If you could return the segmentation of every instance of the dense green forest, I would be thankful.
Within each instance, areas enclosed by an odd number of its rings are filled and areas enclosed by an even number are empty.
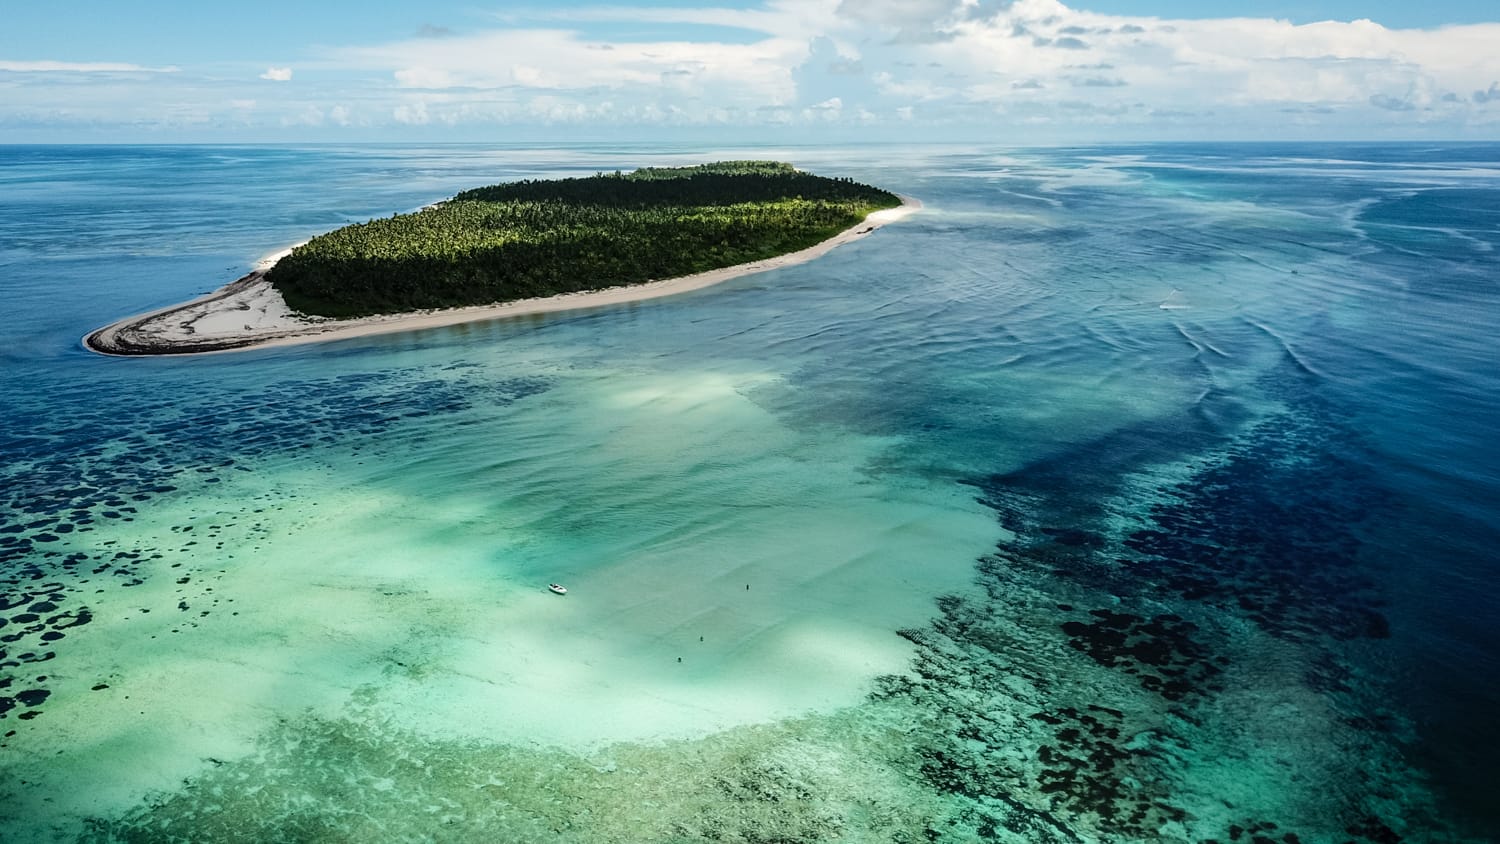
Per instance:
[[[266,275],[293,309],[309,314],[342,317],[491,303],[632,284],[695,273],[771,257],[811,246],[856,224],[872,211],[900,204],[895,194],[849,180],[819,177],[778,162],[735,161],[679,168],[650,168],[570,179],[516,182],[469,190],[444,203],[412,213],[351,225],[313,239],[279,261]]]

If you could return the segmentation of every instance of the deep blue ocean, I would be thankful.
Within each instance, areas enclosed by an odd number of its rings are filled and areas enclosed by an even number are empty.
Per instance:
[[[1500,353],[1500,144],[1254,144],[1007,149],[972,146],[735,147],[591,146],[0,146],[0,773],[0,840],[1148,841],[1500,841]],[[90,329],[233,282],[259,258],[343,224],[411,210],[475,185],[728,158],[773,158],[920,198],[923,211],[816,260],[667,300],[318,345],[167,359],[107,359],[80,347]],[[572,591],[557,601],[533,587],[560,578]]]

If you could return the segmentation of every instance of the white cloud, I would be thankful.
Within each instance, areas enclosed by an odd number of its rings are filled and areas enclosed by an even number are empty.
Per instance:
[[[510,72],[511,81],[518,86],[530,88],[550,88],[567,87],[565,83],[556,76],[536,67],[518,64],[511,67]]]
[[[399,87],[443,90],[466,89],[472,91],[512,90],[593,92],[598,99],[624,92],[644,102],[660,98],[664,79],[675,96],[728,108],[751,108],[794,103],[796,93],[791,71],[808,55],[808,41],[774,36],[747,44],[677,41],[613,43],[604,51],[596,41],[563,29],[506,30],[502,29],[441,39],[414,39],[388,44],[338,49],[331,54],[332,65],[358,69],[388,69]]]
[[[314,127],[321,126],[325,122],[326,116],[321,108],[313,105],[306,105],[294,113],[283,115],[280,122],[285,126],[303,126]]]
[[[412,67],[396,70],[393,75],[400,87],[411,88],[439,89],[453,87],[456,83],[451,74],[446,71],[423,67]]]
[[[891,33],[896,42],[920,43],[941,41],[952,37],[951,25],[955,16],[969,5],[960,0],[841,0],[836,9],[838,15],[866,24],[870,24]]]
[[[0,60],[0,71],[22,73],[177,73],[181,69],[175,66],[150,67],[126,63],[102,62],[21,61],[12,61]]]
[[[811,38],[829,28],[834,23],[837,0],[772,0],[760,9],[736,9],[705,7],[667,8],[604,5],[591,7],[560,8],[546,14],[546,19],[557,23],[624,23],[687,24],[742,29],[777,37]],[[496,19],[512,28],[518,18],[512,14],[497,14]]]
[[[1389,120],[1439,104],[1456,116],[1479,109],[1485,99],[1472,97],[1500,76],[1486,45],[1500,37],[1494,26],[1453,27],[1436,32],[1390,30],[1368,21],[1295,26],[1285,21],[1255,18],[1172,20],[1097,14],[1071,9],[1056,0],[774,0],[758,9],[585,7],[498,17],[495,29],[329,49],[319,66],[348,73],[373,73],[366,97],[383,98],[391,121],[409,125],[518,120],[744,124],[814,121],[899,123],[919,104],[929,120],[978,123],[1037,118],[1056,124],[1171,117],[1174,126],[1232,116],[1246,124],[1296,107],[1313,116],[1361,109]],[[646,42],[601,40],[592,24],[618,22],[658,24],[667,33],[673,24],[736,27],[740,33],[728,41],[714,31]],[[425,91],[421,100],[397,99],[404,92]]]
[[[438,125],[487,127],[520,122],[770,127],[803,124],[918,126],[940,138],[939,125],[1078,127],[1084,138],[1097,126],[1128,123],[1172,137],[1233,132],[1258,136],[1283,126],[1326,127],[1325,135],[1358,136],[1369,127],[1417,127],[1423,121],[1446,121],[1454,135],[1500,132],[1500,23],[1396,31],[1367,20],[1299,25],[1267,18],[1166,19],[1091,13],[1051,0],[768,0],[752,9],[713,8],[714,0],[696,8],[598,5],[495,15],[489,28],[458,32],[425,25],[413,38],[315,49],[299,66],[321,72],[300,79],[295,98],[272,102],[252,79],[231,87],[221,79],[128,63],[1,61],[0,121],[23,114],[79,124],[175,125],[220,119],[224,125],[384,127]],[[651,27],[662,35],[651,41],[609,39],[614,23]],[[269,67],[260,79],[290,82],[292,67]],[[261,95],[253,109],[234,104]]]
[[[425,101],[417,101],[412,103],[404,103],[395,107],[392,112],[393,119],[398,123],[408,125],[425,125],[431,121]]]
[[[999,113],[1083,124],[1107,114],[1111,119],[1147,121],[1168,113],[1177,124],[1201,115],[1200,125],[1218,130],[1229,114],[1242,125],[1275,125],[1277,111],[1284,107],[1329,106],[1329,113],[1341,117],[1351,108],[1384,113],[1386,122],[1421,113],[1442,99],[1442,92],[1479,90],[1500,76],[1500,24],[1457,26],[1433,30],[1391,30],[1367,20],[1294,25],[1286,21],[1254,18],[1174,20],[1103,15],[1071,9],[1053,0],[1017,0],[982,14],[971,0],[954,12],[926,22],[928,38],[863,51],[862,65],[872,70],[883,94],[908,103],[945,104],[954,119],[984,120],[977,106]],[[905,4],[875,0],[843,0],[847,16],[910,29],[921,22],[904,16]],[[940,0],[923,0],[937,10]],[[1090,67],[1109,71],[1079,73]]]

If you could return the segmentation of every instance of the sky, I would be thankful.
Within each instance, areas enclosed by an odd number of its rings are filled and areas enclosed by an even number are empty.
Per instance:
[[[1274,140],[1500,139],[1500,5],[1491,0],[1273,0],[1231,3],[1214,0],[929,0],[545,0],[517,4],[468,0],[215,3],[76,0],[67,4],[15,3],[0,16],[0,143],[85,143],[640,140],[808,142],[866,139],[904,142],[981,141],[1022,144],[1161,140]]]

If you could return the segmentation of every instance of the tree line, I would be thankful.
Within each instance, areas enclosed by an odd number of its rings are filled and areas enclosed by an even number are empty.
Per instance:
[[[266,275],[292,308],[309,314],[342,317],[491,303],[611,287],[679,276],[764,259],[810,246],[854,225],[872,211],[900,204],[894,194],[849,180],[813,176],[779,162],[737,161],[682,168],[654,168],[575,179],[522,181],[471,190],[423,211],[351,225],[312,239],[278,262]]]

